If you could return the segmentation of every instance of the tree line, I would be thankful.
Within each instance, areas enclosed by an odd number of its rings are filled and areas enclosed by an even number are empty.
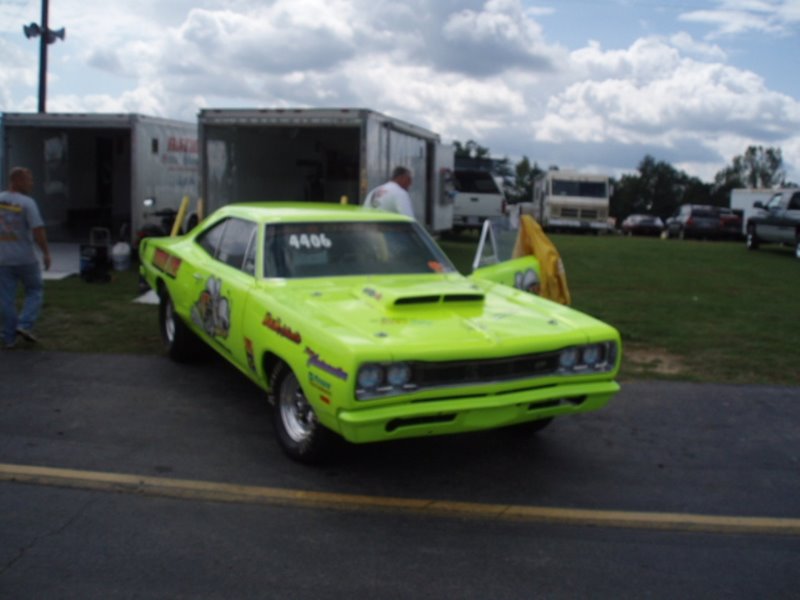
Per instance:
[[[730,164],[718,172],[711,183],[707,183],[649,155],[645,156],[639,163],[636,173],[624,175],[618,179],[612,179],[614,190],[610,200],[610,214],[620,220],[633,213],[655,214],[663,219],[673,215],[681,204],[699,204],[719,206],[729,206],[730,190],[742,188],[800,187],[795,183],[787,181],[781,148],[749,146],[743,154],[735,157]],[[454,142],[456,163],[467,164],[471,161],[488,168],[505,182],[505,192],[511,202],[531,201],[534,180],[546,171],[526,156],[513,165],[508,158],[491,159],[489,150],[470,139],[467,143]],[[546,170],[557,170],[558,166],[552,165]]]

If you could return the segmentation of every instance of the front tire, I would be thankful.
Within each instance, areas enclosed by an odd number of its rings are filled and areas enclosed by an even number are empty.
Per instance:
[[[746,245],[747,249],[752,250],[757,250],[759,246],[759,241],[757,236],[756,229],[755,225],[750,224],[747,229],[746,241]]]
[[[308,464],[317,464],[330,457],[336,441],[335,434],[320,424],[313,408],[306,397],[295,375],[289,368],[284,366],[273,379],[273,388],[275,392],[275,405],[273,409],[273,423],[278,443],[285,454],[294,460]]]
[[[196,351],[196,341],[193,335],[177,314],[172,299],[165,287],[160,293],[159,314],[159,322],[162,340],[169,357],[176,362],[187,362],[194,358]]]

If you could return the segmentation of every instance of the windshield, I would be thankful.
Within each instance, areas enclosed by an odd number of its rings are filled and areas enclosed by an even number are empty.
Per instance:
[[[490,173],[479,171],[461,171],[457,170],[454,174],[454,185],[457,191],[467,193],[486,193],[499,194],[501,193],[495,181]]]
[[[552,179],[552,194],[557,195],[578,197],[601,198],[606,198],[606,182],[600,182],[564,180]]]
[[[444,254],[418,224],[407,222],[326,222],[322,223],[289,223],[268,225],[265,234],[264,261],[264,276],[270,278],[293,278],[388,274],[413,274],[455,272],[455,268]]]

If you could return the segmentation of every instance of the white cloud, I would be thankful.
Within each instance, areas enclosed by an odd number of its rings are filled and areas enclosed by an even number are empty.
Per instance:
[[[727,56],[724,50],[716,45],[698,42],[692,38],[692,36],[685,32],[680,32],[670,36],[669,41],[672,46],[684,53],[696,56],[707,60],[720,61],[725,61]]]
[[[718,8],[690,11],[681,15],[680,19],[684,21],[710,25],[713,29],[708,38],[717,38],[723,36],[730,36],[748,32],[759,32],[768,34],[791,35],[793,30],[800,22],[800,2],[796,0],[716,0]]]
[[[633,168],[647,152],[710,177],[752,143],[783,147],[785,162],[800,166],[800,104],[797,99],[771,90],[759,74],[732,66],[726,48],[681,31],[636,39],[609,47],[590,41],[569,53],[539,21],[544,14],[552,24],[554,9],[528,6],[520,0],[409,0],[401,3],[391,0],[177,0],[168,3],[144,0],[135,6],[103,0],[60,0],[51,15],[51,25],[67,27],[67,41],[52,52],[49,110],[135,112],[192,120],[203,107],[356,106],[374,109],[438,131],[446,139],[475,140],[499,154],[518,158],[524,154],[544,165],[593,166],[612,172]],[[782,33],[800,20],[800,2],[718,2],[714,13],[686,12],[684,22],[708,24],[716,34],[770,27]],[[0,71],[0,101],[6,110],[35,110],[37,55],[21,36],[21,32],[0,30],[0,53],[11,58]],[[18,11],[39,4],[30,0],[23,6],[0,4],[0,15],[19,19]],[[111,78],[119,93],[109,90]]]
[[[604,52],[596,45],[573,54],[577,72],[594,73],[593,79],[573,83],[550,99],[547,112],[536,125],[537,140],[553,143],[577,142],[643,144],[670,149],[691,140],[698,145],[719,151],[719,146],[712,141],[738,130],[740,139],[761,140],[769,144],[779,145],[800,129],[800,103],[791,97],[769,91],[759,76],[720,64],[700,62],[680,56],[673,47],[656,40],[641,40],[625,51]],[[729,148],[725,155],[742,152],[745,147]]]
[[[489,0],[480,10],[464,9],[449,15],[443,25],[441,44],[432,52],[441,60],[440,65],[450,69],[479,76],[490,76],[511,68],[519,68],[540,71],[551,71],[555,69],[556,49],[545,42],[541,26],[532,18],[535,13],[526,11],[519,0]]]

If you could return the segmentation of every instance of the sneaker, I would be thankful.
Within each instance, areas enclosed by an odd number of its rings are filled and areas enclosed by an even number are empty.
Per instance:
[[[9,350],[14,349],[16,346],[16,339],[14,339],[14,340],[10,342],[4,343],[4,349]]]
[[[26,341],[34,343],[38,342],[38,338],[29,330],[20,327],[16,330],[18,334],[26,340]]]

